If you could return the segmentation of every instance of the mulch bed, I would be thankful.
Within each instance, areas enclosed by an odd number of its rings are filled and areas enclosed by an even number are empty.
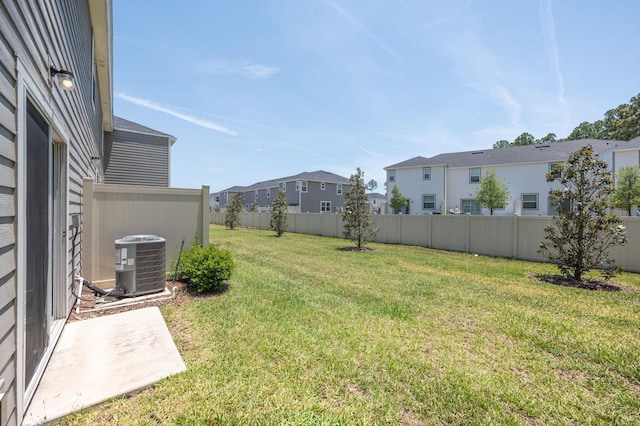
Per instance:
[[[605,280],[595,279],[586,279],[582,281],[579,281],[572,278],[561,275],[546,274],[544,275],[533,275],[533,278],[546,282],[557,285],[596,291],[611,291],[632,292],[636,291],[632,288],[621,286],[614,284]]]

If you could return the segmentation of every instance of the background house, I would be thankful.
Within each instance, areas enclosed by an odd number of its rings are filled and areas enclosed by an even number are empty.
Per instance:
[[[320,170],[313,172],[304,172],[296,175],[259,182],[245,187],[236,186],[211,194],[210,199],[212,208],[218,207],[224,210],[230,200],[232,195],[236,193],[241,193],[243,198],[243,205],[245,210],[250,210],[255,199],[260,211],[268,211],[271,207],[279,189],[284,190],[290,212],[317,213],[340,211],[345,201],[344,195],[350,188],[349,179],[332,173]]]
[[[385,195],[378,193],[367,193],[368,200],[370,207],[370,213],[375,214],[385,214],[387,206],[387,200]]]
[[[495,215],[507,215],[516,214],[536,216],[555,214],[554,207],[547,196],[551,189],[557,187],[559,183],[546,181],[546,174],[558,164],[567,160],[569,155],[587,144],[591,144],[600,158],[607,160],[611,170],[616,170],[623,165],[639,164],[638,148],[640,137],[632,141],[576,140],[542,145],[532,145],[442,154],[429,158],[417,157],[386,167],[388,194],[390,200],[393,187],[397,185],[400,191],[409,201],[408,214],[437,214],[457,211],[463,214],[489,214],[488,209],[482,208],[475,199],[475,195],[486,169],[494,168],[498,177],[508,186],[511,199],[504,209],[494,211]]]

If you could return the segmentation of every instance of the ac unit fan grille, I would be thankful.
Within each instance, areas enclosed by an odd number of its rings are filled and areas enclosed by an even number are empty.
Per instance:
[[[144,293],[159,288],[163,288],[165,280],[165,243],[146,243],[138,245],[136,255],[136,293]]]

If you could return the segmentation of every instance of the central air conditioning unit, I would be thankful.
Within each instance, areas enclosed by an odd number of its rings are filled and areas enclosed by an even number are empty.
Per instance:
[[[116,277],[115,288],[123,292],[124,296],[131,297],[164,291],[166,275],[165,239],[154,235],[131,235],[115,241],[115,263]]]

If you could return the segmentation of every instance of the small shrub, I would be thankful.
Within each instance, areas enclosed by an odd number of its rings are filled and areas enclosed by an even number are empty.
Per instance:
[[[195,290],[199,293],[214,291],[219,290],[223,286],[225,281],[230,279],[235,266],[230,251],[211,245],[203,249],[196,240],[190,247],[182,253],[178,270],[178,276],[186,281],[187,287]],[[171,268],[175,270],[175,263]]]

